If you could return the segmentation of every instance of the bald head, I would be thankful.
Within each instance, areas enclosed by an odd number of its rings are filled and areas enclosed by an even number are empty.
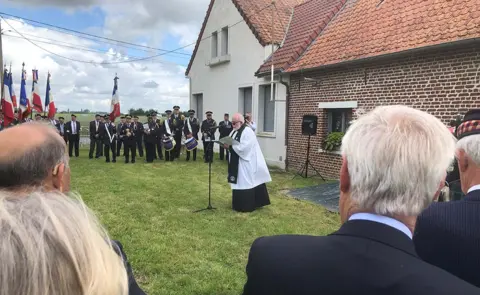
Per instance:
[[[235,113],[232,118],[232,121],[244,123],[244,119],[243,115],[239,113]]]
[[[68,165],[68,159],[66,156],[66,147],[64,142],[61,138],[50,125],[38,123],[29,123],[20,125],[0,132],[0,188],[13,188],[29,186],[35,187],[49,184],[50,178],[58,176],[59,169],[59,165],[62,164],[62,172]]]

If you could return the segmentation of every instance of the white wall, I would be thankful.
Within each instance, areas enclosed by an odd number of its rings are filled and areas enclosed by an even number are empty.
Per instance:
[[[232,114],[239,111],[239,88],[246,87],[252,87],[252,110],[255,123],[260,121],[264,113],[259,111],[259,87],[263,84],[268,84],[269,80],[259,79],[254,76],[255,72],[264,61],[266,49],[262,47],[245,22],[241,22],[236,26],[229,28],[229,56],[213,60],[222,62],[213,66],[208,66],[212,62],[211,53],[211,38],[207,38],[201,42],[189,73],[190,83],[190,106],[195,109],[196,103],[192,97],[196,94],[203,93],[203,111],[213,111],[214,119],[218,122],[222,120],[224,113]],[[260,145],[268,164],[283,168],[286,154],[285,137],[285,87],[278,83],[276,100],[282,100],[275,103],[275,129],[273,133],[263,133],[260,125],[257,131]],[[241,20],[241,16],[231,0],[216,0],[213,7],[202,38],[210,36],[214,31],[218,31],[219,49],[220,53],[221,39],[221,29],[234,24]]]

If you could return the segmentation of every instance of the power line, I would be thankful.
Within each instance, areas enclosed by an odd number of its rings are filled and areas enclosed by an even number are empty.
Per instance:
[[[106,40],[113,42],[120,43],[133,46],[145,48],[152,50],[155,50],[165,52],[169,52],[169,50],[142,45],[124,41],[96,35],[82,32],[62,27],[30,19],[19,17],[21,16],[12,15],[7,13],[1,12],[0,11],[0,15],[9,16],[7,17],[14,18],[19,18],[29,22],[39,24],[53,28],[66,31],[71,32],[78,34],[96,38]],[[185,55],[189,55],[191,54],[184,53],[180,53]]]
[[[33,45],[55,56],[68,60],[76,62],[92,64],[101,65],[116,64],[136,62],[152,59],[161,56],[174,52],[175,52],[188,47],[196,44],[197,42],[194,42],[178,48],[155,55],[142,58],[134,59],[125,61],[109,62],[102,62],[100,63],[92,61],[85,61],[74,59],[67,57],[63,56],[48,50],[38,45],[25,36],[8,23],[6,19],[1,15],[8,15],[14,17],[16,17],[5,13],[0,13],[0,18],[3,19],[8,26],[24,39]],[[253,16],[261,12],[271,6],[273,5],[271,3],[263,8],[253,13],[251,16]],[[245,21],[243,18],[241,20],[233,24],[228,26],[229,29]],[[197,41],[201,42],[212,37],[212,35],[209,35]],[[54,26],[60,28],[62,27]]]
[[[115,55],[115,53],[110,53],[112,52],[102,50],[85,47],[80,46],[73,44],[71,44],[75,46],[72,46],[43,41],[30,39],[30,40],[34,41],[38,43],[48,44],[54,46],[63,47],[72,49],[80,51],[86,51],[90,52],[107,54],[111,55]],[[158,60],[154,62],[177,65],[186,66],[186,65],[168,61],[158,61]],[[3,36],[7,37],[20,39],[25,40],[24,38],[17,36],[4,34]],[[137,59],[141,57],[126,55],[121,56]]]

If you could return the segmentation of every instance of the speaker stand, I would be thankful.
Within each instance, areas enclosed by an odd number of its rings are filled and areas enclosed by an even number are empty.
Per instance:
[[[316,173],[316,175],[319,175],[324,182],[325,180],[325,179],[316,169],[311,163],[309,159],[310,152],[310,148],[311,136],[309,133],[308,137],[307,152],[306,160],[304,164],[293,178],[294,179],[296,178],[294,177],[300,176],[303,178],[308,178],[308,170],[310,166]],[[304,175],[305,172],[305,177]]]

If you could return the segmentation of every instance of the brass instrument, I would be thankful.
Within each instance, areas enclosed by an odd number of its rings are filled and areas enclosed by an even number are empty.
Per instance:
[[[131,137],[132,133],[131,135],[130,129],[127,128],[126,131],[126,135],[127,137]]]

